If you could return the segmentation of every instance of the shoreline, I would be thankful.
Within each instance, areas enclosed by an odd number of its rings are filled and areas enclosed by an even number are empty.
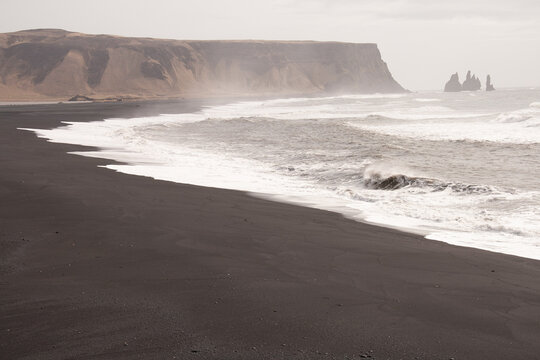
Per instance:
[[[60,97],[55,97],[39,96],[37,93],[27,97],[0,99],[0,107],[7,106],[20,106],[39,105],[62,104],[92,103],[105,104],[120,102],[134,103],[157,102],[211,101],[217,101],[241,99],[247,101],[254,101],[265,99],[308,98],[330,97],[335,96],[352,95],[393,94],[421,94],[427,92],[433,92],[446,93],[441,89],[436,88],[432,89],[428,89],[406,90],[402,92],[373,92],[360,93],[356,92],[352,93],[342,92],[317,92],[307,93],[297,92],[279,93],[271,92],[264,94],[239,93],[234,95],[228,95],[224,93],[206,94],[208,93],[186,93],[179,96],[146,96],[122,94],[107,94],[97,95],[87,94],[82,96],[87,96],[93,100],[86,101],[69,101],[70,97],[77,96],[81,96],[79,94],[68,95]],[[538,90],[540,87],[536,86],[526,86],[512,87],[501,87],[496,90],[501,91]],[[461,91],[467,93],[477,93],[480,91]]]
[[[48,130],[25,128],[19,129],[33,132],[39,137],[45,138],[49,141],[91,147],[89,151],[71,152],[77,155],[110,160],[115,163],[103,166],[111,170],[132,175],[149,177],[154,179],[192,185],[240,191],[259,198],[334,212],[359,222],[419,235],[433,241],[439,241],[452,245],[468,247],[536,260],[540,260],[540,255],[534,246],[519,248],[512,246],[499,245],[497,237],[490,242],[484,235],[465,230],[432,223],[423,223],[415,224],[414,218],[404,220],[394,216],[392,212],[386,217],[380,214],[373,216],[372,210],[360,207],[353,201],[320,188],[311,192],[276,190],[268,183],[262,186],[239,185],[234,182],[228,181],[226,173],[209,173],[205,169],[202,176],[195,176],[204,165],[194,168],[187,168],[163,166],[161,159],[146,155],[145,151],[133,147],[130,142],[124,143],[121,137],[112,142],[99,131],[102,126],[98,122],[95,127],[98,131],[94,132],[93,125],[89,128],[84,124],[68,123],[64,126],[72,128],[57,134],[54,129]],[[102,122],[108,131],[112,128],[122,131],[123,127],[151,125],[161,118],[169,124],[168,114],[161,114],[157,117],[121,119],[106,119]],[[187,119],[181,116],[174,117],[175,121],[191,123],[201,121],[197,117],[200,113],[207,117],[206,110],[219,114],[222,104],[187,114]],[[224,98],[225,108],[233,107],[242,104],[255,104],[259,102],[251,98]],[[401,97],[406,95],[400,94],[392,94],[388,95],[378,94],[364,95],[358,94],[348,96],[371,97]],[[227,163],[227,158],[218,159],[214,162]],[[296,183],[294,178],[291,183],[293,187],[303,187]],[[479,236],[484,236],[486,241],[477,240]],[[508,239],[507,244],[512,244],[514,239]],[[279,175],[273,182],[280,182]],[[87,138],[87,131],[93,135]],[[179,170],[183,175],[177,176]],[[285,100],[278,97],[277,101]],[[250,168],[246,164],[243,168]],[[292,98],[296,100],[305,98]],[[264,173],[261,175],[274,175]]]
[[[0,285],[2,293],[0,316],[0,353],[7,358],[173,358],[315,358],[328,359],[359,358],[363,355],[381,359],[415,358],[498,359],[533,359],[540,351],[540,283],[540,265],[538,261],[442,243],[394,230],[351,220],[335,213],[255,198],[238,191],[198,187],[119,173],[98,167],[112,161],[67,154],[88,147],[51,143],[17,127],[50,128],[68,120],[89,121],[171,111],[193,111],[206,103],[202,100],[177,102],[144,102],[0,107],[0,167],[0,194],[2,202],[0,221]]]

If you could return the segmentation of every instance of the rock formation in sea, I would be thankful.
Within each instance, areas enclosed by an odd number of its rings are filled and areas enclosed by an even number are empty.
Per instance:
[[[401,92],[405,91],[393,78],[376,44],[302,41],[191,41],[142,38],[131,38],[103,35],[92,35],[49,29],[0,34],[0,100],[54,98],[70,98],[77,94],[96,99],[138,97],[150,98],[163,97],[193,97],[251,95],[292,95],[296,94]]]
[[[491,76],[489,75],[487,75],[486,84],[486,91],[494,91],[495,89],[491,82]]]
[[[471,72],[470,69],[467,73],[466,78],[462,85],[462,90],[465,91],[477,91],[481,89],[481,83],[479,79],[474,75],[471,76]]]
[[[457,92],[462,91],[462,86],[459,80],[459,76],[457,72],[451,76],[450,80],[446,83],[444,90],[446,92]]]
[[[480,90],[482,86],[479,78],[468,70],[465,81],[461,84],[459,80],[459,76],[458,73],[453,74],[450,79],[446,84],[444,90],[446,92],[472,91],[476,91]],[[491,83],[490,75],[488,75],[486,83],[486,91],[491,91],[495,90]]]

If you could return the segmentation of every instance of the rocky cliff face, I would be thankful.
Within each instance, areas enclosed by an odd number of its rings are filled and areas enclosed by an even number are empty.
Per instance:
[[[329,42],[285,41],[187,41],[140,38],[128,38],[100,35],[89,35],[58,30],[31,30],[0,35],[0,99],[69,98],[77,94],[98,98],[111,96],[130,97],[148,97],[294,94],[354,92],[404,92],[403,88],[393,79],[375,44],[360,44]]]

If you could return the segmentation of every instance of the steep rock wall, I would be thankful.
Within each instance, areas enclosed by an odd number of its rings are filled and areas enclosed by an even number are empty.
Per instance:
[[[405,91],[393,78],[376,45],[330,42],[289,41],[190,41],[141,38],[130,38],[102,35],[89,35],[58,30],[30,30],[13,33],[0,34],[0,100],[20,99],[63,98],[79,94],[95,97],[157,97],[251,95],[280,95],[334,93],[400,92]]]

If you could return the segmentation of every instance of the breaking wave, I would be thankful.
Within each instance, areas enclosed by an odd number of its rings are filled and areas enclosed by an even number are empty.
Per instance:
[[[442,101],[441,99],[433,98],[418,98],[414,99],[415,101],[420,102],[438,102]]]
[[[524,144],[531,144],[540,143],[540,103],[534,103],[530,107],[518,110],[493,114],[456,114],[448,116],[436,112],[432,115],[426,114],[415,114],[382,112],[368,116],[362,121],[349,120],[345,122],[347,126],[371,132],[403,138],[410,138],[435,141],[456,141],[489,142]]]
[[[523,109],[510,112],[501,113],[495,120],[495,122],[504,123],[521,123],[525,122],[532,123],[536,123],[540,122],[540,101],[535,103],[531,103],[528,108]]]
[[[378,173],[371,172],[367,177],[364,177],[363,185],[368,189],[381,190],[389,190],[391,191],[406,188],[417,188],[426,189],[432,192],[438,192],[448,190],[456,193],[465,194],[476,194],[480,193],[485,194],[492,193],[495,191],[493,187],[485,185],[478,185],[449,182],[431,178],[417,177],[413,177],[401,174],[397,174],[388,176],[384,176]]]

